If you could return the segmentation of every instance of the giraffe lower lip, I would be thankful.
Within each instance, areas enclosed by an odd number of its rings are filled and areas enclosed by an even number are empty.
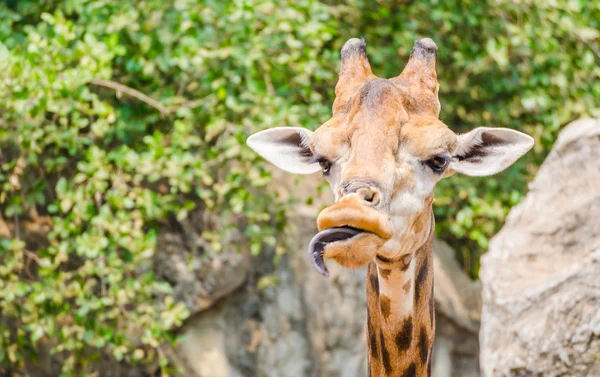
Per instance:
[[[363,230],[347,226],[337,227],[324,230],[315,235],[310,242],[308,249],[309,258],[314,268],[321,274],[326,277],[329,277],[329,272],[324,263],[322,252],[326,245],[335,242],[346,240],[364,232]]]

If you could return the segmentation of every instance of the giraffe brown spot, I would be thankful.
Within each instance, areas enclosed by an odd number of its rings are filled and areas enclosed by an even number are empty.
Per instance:
[[[402,375],[402,377],[416,377],[416,365],[414,362],[409,365],[409,366],[404,372]]]
[[[378,354],[377,341],[376,337],[371,321],[371,319],[369,311],[367,311],[367,329],[369,345],[370,355],[371,353],[371,358],[376,359],[378,359]]]
[[[390,360],[390,355],[388,350],[385,344],[384,336],[382,331],[380,331],[381,354],[382,356],[382,363],[384,367],[386,375],[389,375],[392,371],[392,366]]]
[[[421,296],[421,290],[423,289],[427,276],[429,265],[429,259],[430,258],[426,257],[423,262],[423,263],[418,272],[415,284],[415,302],[418,303]]]
[[[395,339],[397,347],[399,351],[403,351],[407,350],[410,346],[412,338],[413,325],[412,321],[412,317],[409,317],[405,319],[401,329],[399,333],[397,334]]]
[[[372,271],[369,275],[369,278],[371,286],[376,295],[380,294],[379,293],[379,286],[378,277],[376,272],[374,273]]]
[[[386,319],[389,317],[391,310],[391,302],[390,298],[382,294],[380,303],[382,315],[383,315],[384,319]]]
[[[380,267],[379,272],[381,276],[381,277],[387,279],[390,275],[392,271],[391,269],[385,269],[381,268]]]
[[[369,340],[370,348],[371,358],[376,359],[378,359],[378,354],[377,345],[376,336],[373,332],[369,333]]]
[[[433,329],[434,327],[435,319],[434,314],[435,316],[434,310],[435,304],[433,288],[433,281],[432,283],[432,291],[429,300],[429,311],[431,328]]]
[[[420,218],[416,219],[418,220],[414,222],[413,226],[413,230],[414,234],[418,234],[422,231],[423,227],[423,222],[422,218],[423,216],[421,214]]]
[[[424,327],[421,327],[419,335],[419,345],[420,357],[423,364],[425,364],[426,363],[429,352],[429,343],[428,341],[426,332]]]
[[[411,286],[411,281],[410,279],[402,286],[404,287],[402,287],[405,293],[408,294],[410,290]]]
[[[396,259],[394,259],[388,258],[381,255],[376,255],[376,259],[380,261],[381,262],[388,264],[395,264],[399,265],[401,271],[406,271],[412,262],[413,256],[412,254],[408,254]],[[381,274],[381,269],[380,272]]]

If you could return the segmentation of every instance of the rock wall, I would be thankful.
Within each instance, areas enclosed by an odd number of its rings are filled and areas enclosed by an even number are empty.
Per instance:
[[[175,354],[185,367],[183,375],[199,377],[321,377],[366,377],[366,355],[365,328],[366,319],[365,270],[348,270],[328,262],[331,275],[329,279],[324,278],[313,270],[306,256],[306,249],[311,238],[317,231],[315,221],[318,205],[297,208],[293,223],[296,235],[295,240],[290,242],[290,250],[274,270],[271,263],[272,254],[267,250],[244,265],[244,280],[234,292],[217,299],[208,309],[193,304],[198,290],[176,288],[184,300],[192,305],[196,313],[182,328],[183,340]],[[480,305],[480,286],[464,275],[453,258],[453,252],[447,244],[436,241],[434,246],[435,256],[435,282],[437,329],[433,365],[434,377],[479,377],[478,336]],[[275,276],[280,283],[261,290],[256,287],[260,277],[268,274]],[[168,255],[182,254],[186,248],[172,248]],[[223,280],[231,290],[232,279],[239,283],[239,276]],[[204,284],[181,278],[179,284]],[[223,291],[213,286],[213,292]],[[196,280],[202,280],[202,275],[197,275]],[[171,245],[178,244],[172,240]]]
[[[532,183],[526,199],[512,210],[503,229],[491,242],[490,249],[483,259],[480,277],[483,284],[483,306],[481,336],[481,361],[483,377],[522,376],[596,376],[600,376],[600,164],[600,120],[587,119],[573,122],[562,131],[552,150]]]

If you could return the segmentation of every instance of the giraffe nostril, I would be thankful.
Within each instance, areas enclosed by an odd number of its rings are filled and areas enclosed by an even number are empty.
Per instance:
[[[372,207],[380,205],[382,197],[382,194],[378,186],[377,182],[374,182],[363,179],[352,179],[344,182],[339,186],[340,199],[347,195],[355,195],[360,202],[364,205]]]
[[[370,188],[363,188],[358,190],[358,194],[361,199],[370,204],[376,204],[379,200],[379,196],[377,190]]]

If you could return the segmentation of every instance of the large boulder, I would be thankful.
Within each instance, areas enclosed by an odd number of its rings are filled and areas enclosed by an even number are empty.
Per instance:
[[[481,361],[483,377],[520,376],[600,376],[600,164],[600,120],[585,119],[571,123],[562,132],[531,185],[526,199],[512,210],[503,229],[492,241],[488,253],[483,257],[480,275],[483,286],[483,305],[481,335]]]

